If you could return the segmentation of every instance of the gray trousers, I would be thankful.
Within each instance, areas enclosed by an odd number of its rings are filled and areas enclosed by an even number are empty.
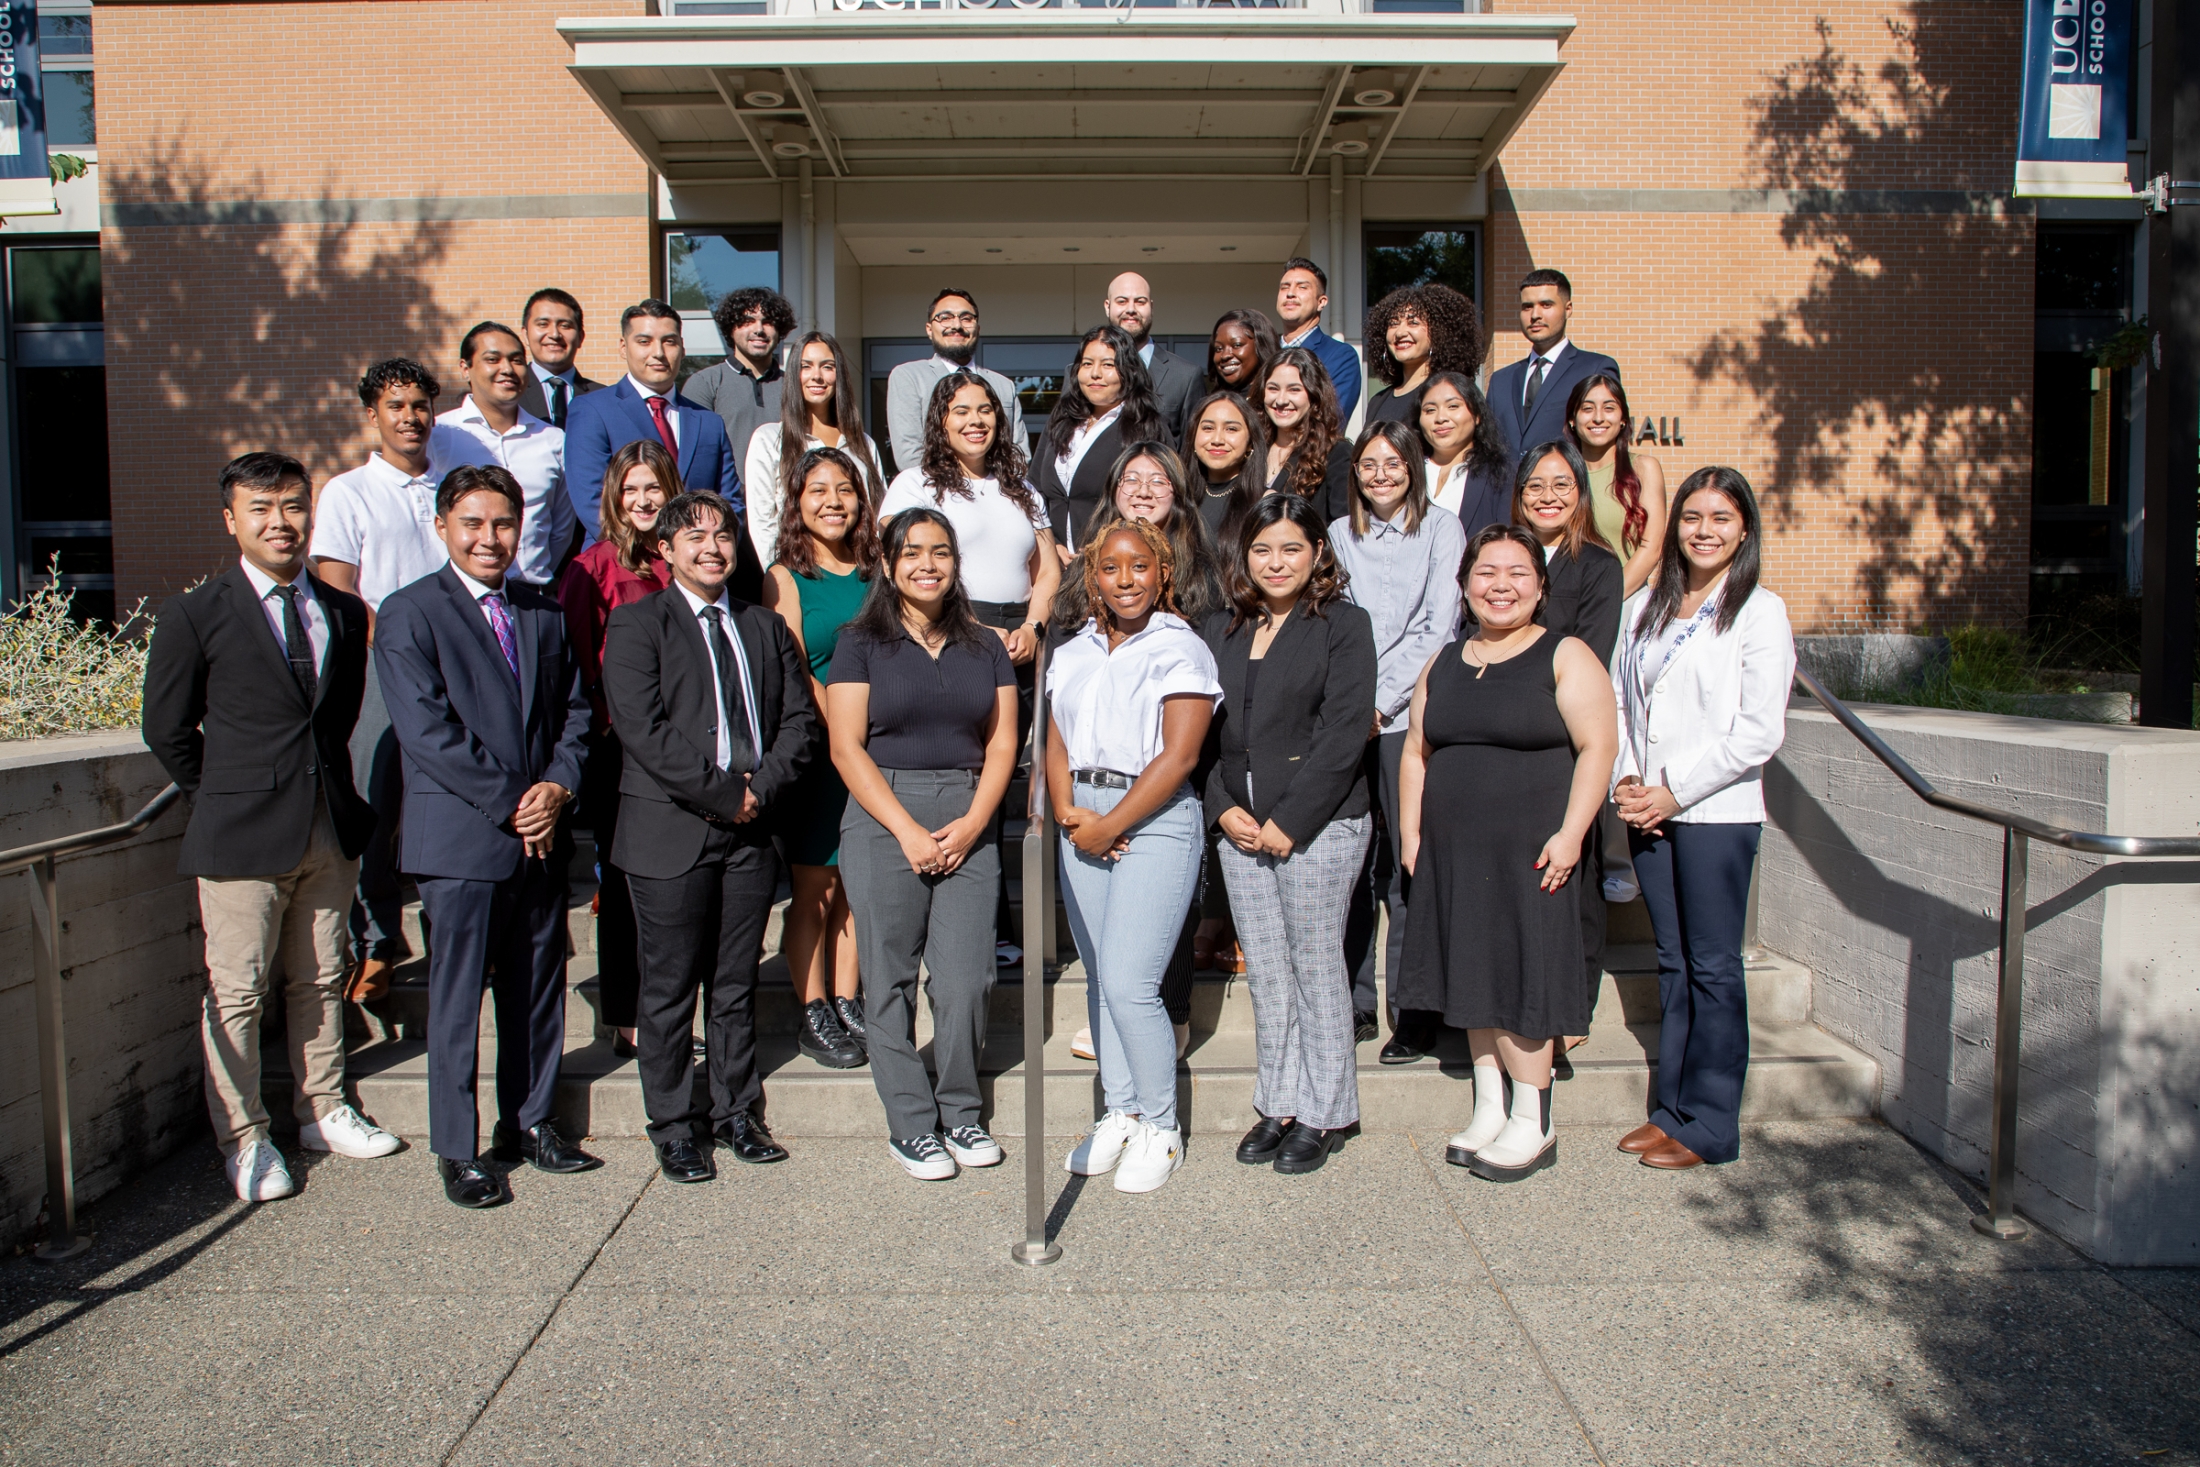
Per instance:
[[[1289,1118],[1325,1130],[1345,1127],[1359,1120],[1352,996],[1344,965],[1342,939],[1349,899],[1360,877],[1373,821],[1364,816],[1329,822],[1312,842],[1283,859],[1247,855],[1225,839],[1218,849],[1243,952],[1256,1026],[1257,1072],[1254,1106],[1264,1116]]]
[[[944,878],[913,872],[897,838],[851,798],[843,815],[839,866],[855,919],[872,1076],[896,1140],[980,1121],[979,1069],[996,972],[995,935],[999,850],[991,835],[980,837],[961,866]],[[974,771],[880,770],[906,813],[930,831],[968,813],[979,777]],[[928,1075],[914,1038],[920,961],[934,1018],[933,1065],[937,1078]]]

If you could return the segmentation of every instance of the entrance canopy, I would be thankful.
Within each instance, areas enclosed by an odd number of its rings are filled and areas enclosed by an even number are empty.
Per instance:
[[[1483,173],[1556,75],[1572,19],[1518,15],[1374,14],[1317,9],[1029,8],[1008,0],[980,9],[882,9],[875,0],[853,0],[854,8],[783,14],[568,19],[558,24],[575,55],[570,69],[610,119],[670,185],[733,183],[793,177],[807,163],[816,176],[858,180],[1126,177],[1293,178],[1343,165],[1355,176],[1465,179]]]

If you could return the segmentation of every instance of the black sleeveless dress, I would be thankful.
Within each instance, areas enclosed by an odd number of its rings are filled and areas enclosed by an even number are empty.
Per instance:
[[[1400,1007],[1439,1012],[1452,1027],[1505,1029],[1530,1040],[1586,1032],[1590,1018],[1580,920],[1580,870],[1557,892],[1543,892],[1534,864],[1545,842],[1563,825],[1576,757],[1555,697],[1554,654],[1563,637],[1548,632],[1526,650],[1477,674],[1454,641],[1438,656],[1429,675],[1422,728],[1429,748],[1417,869],[1411,881]]]

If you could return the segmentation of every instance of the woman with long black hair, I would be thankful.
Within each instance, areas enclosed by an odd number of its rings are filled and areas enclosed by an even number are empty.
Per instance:
[[[1427,453],[1428,501],[1458,516],[1463,531],[1469,538],[1491,524],[1509,523],[1511,517],[1513,460],[1510,447],[1492,418],[1483,391],[1469,376],[1449,371],[1432,374],[1422,391],[1417,420]]]
[[[1619,1142],[1652,1168],[1675,1170],[1736,1159],[1739,1149],[1738,1112],[1749,1053],[1745,974],[1740,954],[1751,875],[1765,817],[1762,770],[1784,741],[1784,716],[1796,663],[1792,632],[1782,599],[1760,585],[1761,515],[1748,481],[1734,468],[1706,467],[1683,480],[1662,545],[1656,583],[1627,628],[1618,663],[1621,734],[1613,797],[1629,830],[1635,865],[1657,940],[1662,1024],[1652,1117]]]
[[[781,395],[778,421],[761,424],[747,444],[735,446],[745,454],[743,477],[749,533],[754,548],[767,567],[779,558],[778,536],[793,469],[809,449],[837,447],[858,467],[859,485],[875,506],[887,488],[876,446],[864,431],[861,409],[861,380],[832,334],[812,329],[795,342],[789,355],[792,381]]]
[[[1181,455],[1187,469],[1187,492],[1194,501],[1216,546],[1232,543],[1244,515],[1267,490],[1265,424],[1244,397],[1233,391],[1218,391],[1197,402],[1188,416]]]
[[[1585,461],[1588,478],[1584,488],[1601,538],[1623,562],[1625,596],[1637,593],[1656,571],[1664,542],[1667,514],[1664,469],[1655,456],[1634,453],[1630,447],[1631,421],[1625,390],[1614,375],[1598,371],[1578,382],[1568,397],[1565,430]]]
[[[1126,444],[1165,438],[1165,425],[1146,369],[1128,335],[1111,324],[1089,329],[1081,339],[1037,450],[1037,489],[1046,508],[1060,556],[1065,563],[1078,547],[1077,532],[1108,493],[1108,471]]]

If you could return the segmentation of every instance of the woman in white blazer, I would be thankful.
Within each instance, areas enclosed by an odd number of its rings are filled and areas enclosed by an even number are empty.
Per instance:
[[[861,413],[861,382],[833,335],[814,329],[801,336],[792,348],[790,374],[794,380],[782,394],[781,419],[758,426],[746,447],[742,483],[750,539],[767,568],[777,561],[781,522],[790,520],[800,534],[799,509],[789,515],[787,501],[801,497],[787,476],[808,450],[820,447],[838,447],[859,467],[867,482],[858,485],[875,508],[887,488],[876,446],[864,431]]]
[[[1784,716],[1797,661],[1785,603],[1759,585],[1761,518],[1747,479],[1731,468],[1706,467],[1689,476],[1675,496],[1655,586],[1626,627],[1614,671],[1620,702],[1620,752],[1615,767],[1614,802],[1628,827],[1634,862],[1656,937],[1663,1022],[1653,1115],[1618,1144],[1650,1167],[1673,1170],[1736,1159],[1739,1147],[1738,1112],[1750,1047],[1742,943],[1749,884],[1764,820],[1762,768],[1784,743]]]

